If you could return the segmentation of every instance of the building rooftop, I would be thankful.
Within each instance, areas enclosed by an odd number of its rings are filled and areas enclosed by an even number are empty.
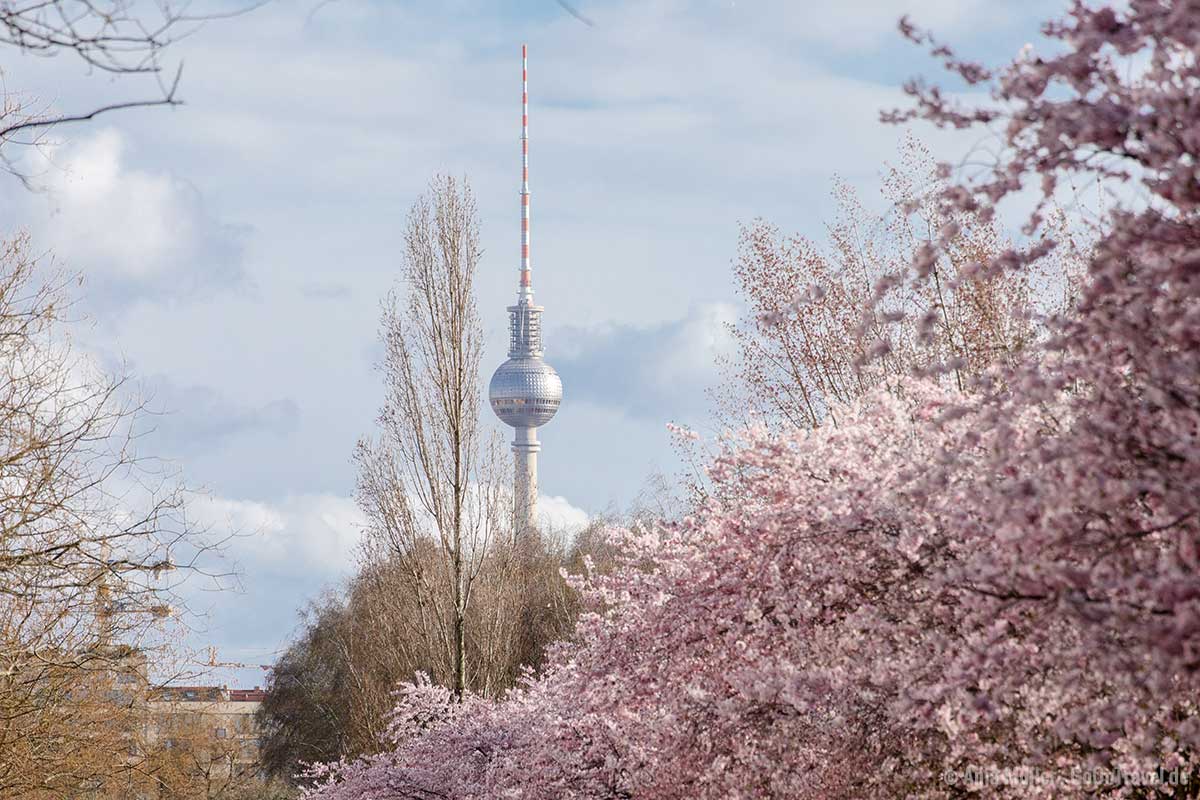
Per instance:
[[[265,697],[265,691],[257,686],[248,689],[242,688],[231,688],[224,686],[166,686],[159,688],[156,699],[172,702],[262,702]]]

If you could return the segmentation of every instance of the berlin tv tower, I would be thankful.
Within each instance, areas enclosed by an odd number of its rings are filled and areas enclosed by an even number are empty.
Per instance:
[[[489,388],[489,401],[496,415],[516,432],[512,447],[514,456],[514,536],[519,536],[537,527],[537,454],[541,449],[535,430],[552,419],[562,400],[562,383],[556,371],[543,360],[541,321],[543,307],[534,305],[530,264],[530,196],[528,178],[528,123],[527,48],[522,45],[522,179],[520,195],[521,221],[521,262],[517,303],[507,308],[509,315],[509,357],[493,374]]]

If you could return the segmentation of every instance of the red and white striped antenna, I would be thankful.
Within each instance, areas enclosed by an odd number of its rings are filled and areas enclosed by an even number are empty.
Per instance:
[[[520,285],[523,290],[528,290],[531,286],[530,251],[530,196],[528,180],[528,98],[527,75],[527,46],[522,44],[522,132],[521,137],[522,159],[521,212],[521,268]]]

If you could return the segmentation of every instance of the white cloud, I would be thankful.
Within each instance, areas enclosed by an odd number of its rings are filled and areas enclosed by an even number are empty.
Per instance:
[[[189,513],[215,533],[237,534],[230,544],[230,557],[246,570],[267,570],[275,573],[317,575],[333,580],[349,574],[365,520],[353,499],[330,494],[294,495],[273,503],[208,496],[195,496],[189,504]]]
[[[206,209],[196,187],[168,173],[143,171],[126,165],[127,141],[117,129],[107,128],[48,152],[49,167],[43,178],[49,213],[37,214],[38,242],[49,247],[69,269],[84,273],[89,301],[100,298],[122,302],[144,294],[177,295],[219,282],[234,283],[241,277],[241,231],[216,221]]]
[[[798,38],[821,43],[835,49],[854,49],[878,43],[888,37],[897,37],[897,21],[907,13],[919,27],[932,29],[942,37],[958,32],[970,25],[996,24],[1005,12],[1004,3],[989,3],[983,0],[852,0],[847,2],[821,4],[819,8],[810,3],[788,3],[774,9],[777,13],[771,15],[777,30],[793,32]]]
[[[176,188],[167,176],[122,170],[121,160],[123,145],[121,135],[115,129],[106,129],[69,149],[49,188],[54,206],[52,229],[61,255],[69,260],[96,259],[124,276],[144,279],[161,269],[163,262],[194,235],[189,218],[180,212]]]
[[[563,328],[555,332],[558,337],[558,355],[551,359],[564,378],[565,404],[577,399],[617,407],[637,415],[652,417],[661,422],[683,419],[708,410],[706,391],[718,380],[717,358],[732,352],[732,341],[727,325],[737,319],[737,310],[731,303],[695,303],[682,318],[643,326],[605,325],[588,328]]]
[[[538,513],[540,525],[554,532],[562,532],[569,536],[577,533],[588,525],[591,516],[582,509],[573,505],[565,497],[550,495],[539,494],[538,503]]]
[[[219,389],[196,383],[181,384],[164,375],[142,377],[141,388],[149,413],[141,419],[138,429],[144,435],[142,447],[159,457],[173,459],[193,456],[205,450],[219,450],[229,441],[246,434],[263,434],[281,438],[293,432],[299,423],[298,405],[293,398],[279,397],[260,403],[254,403],[235,387],[224,385]],[[256,438],[261,446],[261,436]]]
[[[307,494],[287,497],[277,502],[264,502],[203,495],[192,496],[188,508],[195,521],[217,535],[236,534],[229,547],[229,555],[245,572],[266,570],[283,574],[304,574],[334,582],[353,573],[366,518],[352,498],[328,494]],[[562,496],[540,495],[538,508],[540,521],[554,531],[571,535],[586,527],[590,519],[589,513]]]

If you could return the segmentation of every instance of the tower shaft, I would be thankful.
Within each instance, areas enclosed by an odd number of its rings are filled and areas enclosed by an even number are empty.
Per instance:
[[[537,463],[540,444],[536,435],[536,427],[515,428],[515,436],[512,446],[514,458],[514,535],[519,537],[537,528],[537,502],[538,486]]]

